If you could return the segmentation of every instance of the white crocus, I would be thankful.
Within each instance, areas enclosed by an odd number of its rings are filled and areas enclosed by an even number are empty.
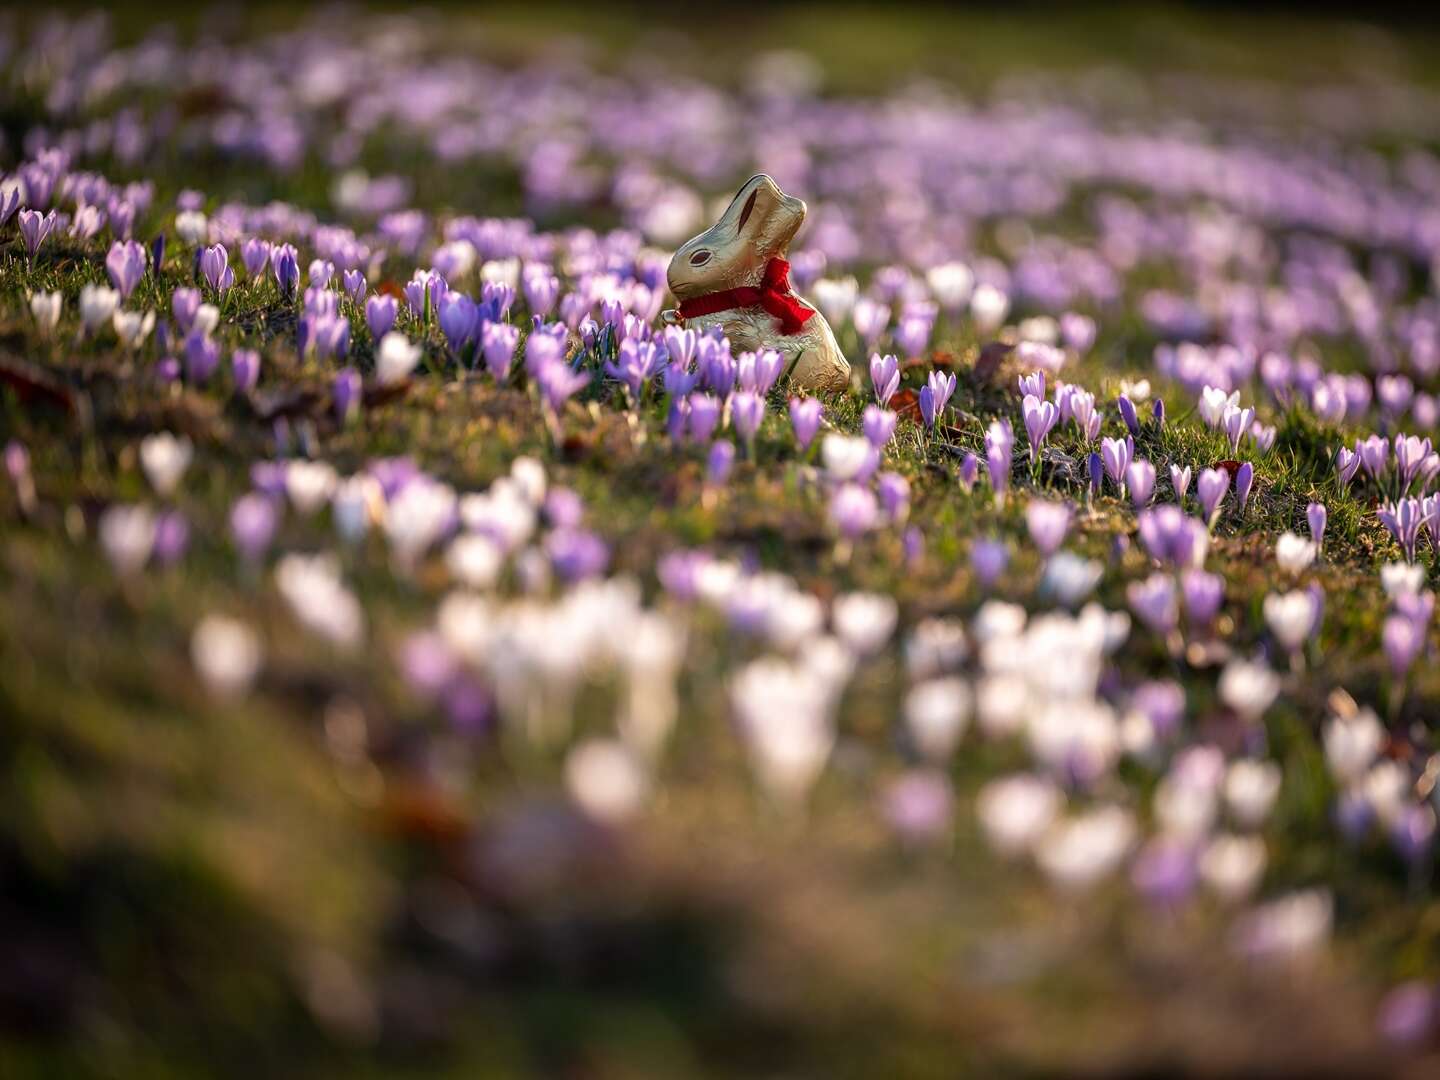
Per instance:
[[[1135,822],[1129,812],[1117,806],[1105,806],[1066,820],[1053,827],[1040,841],[1035,850],[1037,863],[1054,884],[1067,891],[1082,891],[1093,886],[1116,869],[1134,844],[1136,836]]]
[[[821,457],[826,473],[834,480],[842,483],[854,480],[870,462],[873,448],[863,436],[846,436],[832,433],[825,436],[821,445]]]
[[[204,213],[196,210],[187,210],[179,213],[175,219],[176,232],[183,243],[190,246],[196,245],[206,240],[208,235],[208,219]]]
[[[1217,687],[1221,700],[1244,718],[1252,720],[1257,719],[1269,708],[1278,694],[1280,686],[1278,677],[1267,667],[1260,663],[1236,659],[1229,662],[1222,672]]]
[[[62,311],[63,299],[59,291],[37,292],[29,297],[30,311],[42,336],[49,336],[57,326]]]
[[[376,378],[381,385],[393,385],[402,382],[409,377],[419,362],[422,353],[421,346],[412,343],[401,333],[390,331],[383,336],[376,351]]]
[[[332,498],[339,481],[335,470],[329,463],[303,460],[290,461],[285,472],[285,485],[287,494],[295,508],[302,514],[308,516],[318,511]]]
[[[904,714],[908,732],[916,747],[929,759],[938,763],[945,761],[953,752],[963,734],[971,710],[971,697],[968,685],[959,677],[948,677],[919,683],[910,690],[905,699]]]
[[[593,739],[576,745],[566,758],[565,771],[567,789],[577,805],[589,816],[605,823],[619,823],[631,818],[641,809],[648,789],[647,777],[639,762],[623,743],[612,739]]]
[[[193,448],[188,438],[167,432],[160,432],[146,437],[140,444],[139,457],[147,479],[156,493],[166,498],[173,494],[193,458]]]
[[[1275,763],[1244,759],[1232,763],[1227,772],[1223,788],[1226,803],[1232,817],[1237,824],[1247,828],[1255,828],[1263,824],[1273,808],[1280,790],[1282,778],[1281,769]]]
[[[1245,899],[1254,891],[1265,868],[1267,859],[1264,842],[1257,837],[1224,834],[1217,836],[1205,847],[1198,861],[1198,871],[1201,881],[1221,900],[1232,903]]]
[[[991,284],[983,284],[974,290],[970,303],[970,310],[977,329],[982,333],[992,333],[1002,325],[1010,308],[1010,298],[1002,291]]]
[[[154,514],[144,506],[116,504],[104,511],[99,524],[99,537],[105,553],[117,571],[122,574],[132,574],[141,569],[149,559],[155,542],[156,526]]]
[[[991,847],[1001,855],[1013,856],[1029,851],[1051,826],[1064,803],[1061,790],[1048,780],[1028,774],[1016,774],[987,783],[978,793],[976,807],[977,817]]]
[[[856,592],[837,597],[832,606],[832,621],[836,634],[860,656],[876,653],[887,642],[894,631],[898,614],[897,602],[888,595],[877,593],[862,593]]]
[[[1292,575],[1299,575],[1314,562],[1316,555],[1316,546],[1314,542],[1293,532],[1286,531],[1276,542],[1276,563],[1282,571]]]
[[[88,334],[92,334],[112,318],[118,306],[120,298],[118,291],[105,285],[87,284],[80,291],[78,308],[83,329]]]
[[[494,585],[504,565],[505,553],[493,540],[483,534],[467,533],[454,538],[446,551],[446,565],[457,581],[474,589],[487,590]]]
[[[1323,730],[1323,744],[1327,763],[1333,776],[1342,784],[1351,784],[1363,777],[1382,749],[1385,738],[1384,728],[1373,710],[1365,708],[1349,716],[1334,715],[1328,720]]]
[[[1315,599],[1305,590],[1297,590],[1286,593],[1267,595],[1263,602],[1263,613],[1267,624],[1281,646],[1288,651],[1297,650],[1305,641],[1315,623]]]
[[[116,309],[112,317],[113,328],[122,347],[133,350],[140,347],[154,329],[156,318],[154,311],[138,312],[130,312]]]
[[[240,696],[249,689],[261,665],[261,647],[259,639],[252,629],[244,623],[230,617],[214,614],[205,616],[195,628],[191,641],[192,661],[209,689],[214,693],[226,696]]]

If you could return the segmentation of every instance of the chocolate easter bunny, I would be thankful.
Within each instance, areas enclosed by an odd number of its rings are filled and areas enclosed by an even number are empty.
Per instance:
[[[850,367],[824,317],[792,290],[789,281],[788,247],[808,212],[804,201],[785,194],[769,175],[759,174],[744,183],[716,225],[685,243],[674,255],[667,270],[668,285],[680,307],[663,312],[664,322],[705,329],[719,324],[737,352],[774,348],[785,357],[788,376],[796,386],[818,390],[837,390],[846,387]]]

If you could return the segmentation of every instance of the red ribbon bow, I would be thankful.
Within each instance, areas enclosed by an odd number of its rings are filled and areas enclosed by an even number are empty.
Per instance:
[[[760,286],[745,286],[701,295],[681,302],[678,309],[681,319],[687,319],[717,313],[736,308],[760,306],[780,321],[782,334],[795,335],[815,313],[814,309],[802,301],[792,292],[788,274],[790,264],[786,260],[776,257],[768,261]]]

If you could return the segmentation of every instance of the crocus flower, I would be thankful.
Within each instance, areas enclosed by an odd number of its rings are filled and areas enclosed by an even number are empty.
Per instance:
[[[258,382],[261,362],[259,354],[256,350],[239,349],[232,356],[232,377],[237,391],[247,393],[255,388]]]
[[[889,353],[883,356],[877,353],[871,355],[869,367],[872,386],[877,402],[882,406],[887,406],[889,401],[898,389],[900,381],[900,375],[897,358]]]
[[[718,426],[723,411],[721,401],[712,395],[701,392],[694,392],[685,399],[687,422],[686,427],[690,441],[697,444],[704,444],[709,442]]]
[[[1224,600],[1224,578],[1193,567],[1181,574],[1181,588],[1184,607],[1187,619],[1192,626],[1201,629],[1209,627],[1213,622]]]
[[[289,298],[294,296],[299,280],[298,252],[291,244],[281,244],[273,247],[271,251],[271,262],[274,278],[282,296]]]
[[[1251,462],[1246,461],[1242,463],[1236,471],[1235,482],[1235,489],[1237,512],[1243,516],[1252,486],[1254,477],[1254,468]]]
[[[938,418],[942,416],[956,386],[956,378],[954,374],[946,375],[939,371],[932,371],[919,395],[919,405],[926,427],[933,429]]]
[[[392,329],[396,321],[398,310],[397,300],[393,296],[376,294],[365,302],[365,315],[367,326],[373,339],[378,342]]]
[[[717,440],[711,447],[707,457],[706,475],[707,483],[716,487],[723,486],[728,480],[736,455],[734,444],[725,440]]]
[[[980,464],[979,458],[972,452],[967,452],[963,458],[957,474],[961,488],[968,493],[973,487],[978,477]]]
[[[1044,371],[1036,371],[1027,375],[1023,374],[1018,377],[1018,384],[1022,399],[1027,396],[1032,396],[1038,399],[1044,399],[1046,391],[1046,375]],[[1057,399],[1059,395],[1059,387],[1057,387]],[[1070,395],[1066,395],[1067,400]]]
[[[219,345],[203,333],[192,333],[185,341],[185,370],[187,380],[197,385],[204,384],[214,372],[219,362],[220,354]]]
[[[1030,459],[1033,465],[1038,459],[1040,447],[1058,420],[1058,408],[1053,402],[1042,400],[1034,395],[1027,395],[1022,401],[1022,412],[1030,448]]]
[[[880,406],[872,404],[865,407],[862,417],[862,430],[865,437],[876,450],[883,449],[893,436],[898,422],[897,414]]]
[[[1230,487],[1230,475],[1225,469],[1207,468],[1200,475],[1197,482],[1197,496],[1207,522],[1213,522],[1217,515],[1220,506]]]
[[[519,328],[505,322],[486,322],[481,329],[481,350],[487,369],[498,382],[504,382],[508,377],[519,337]],[[559,367],[569,369],[568,365],[562,361],[556,361]]]
[[[847,483],[837,487],[831,498],[829,509],[830,521],[842,538],[848,541],[853,541],[875,527],[879,512],[877,499],[869,489],[853,483]]]
[[[1129,490],[1132,503],[1136,509],[1141,509],[1149,504],[1153,496],[1156,480],[1155,468],[1149,461],[1136,460],[1127,468],[1125,477]]]
[[[25,209],[20,211],[17,219],[27,253],[33,258],[58,222],[57,214],[53,210],[46,213],[31,209]]]
[[[1326,507],[1322,503],[1314,502],[1307,507],[1307,521],[1312,539],[1318,552],[1323,549],[1323,542],[1328,516]]]
[[[808,451],[818,431],[823,415],[823,407],[818,398],[791,398],[789,402],[789,412],[795,437],[802,453]]]
[[[908,481],[902,476],[893,472],[883,472],[878,475],[876,482],[879,500],[887,518],[893,523],[903,522],[908,517],[910,502],[910,487]]]
[[[753,442],[764,416],[765,410],[765,399],[758,394],[748,391],[741,391],[733,396],[731,403],[731,420],[735,428],[736,432],[749,450],[753,451]]]
[[[1068,504],[1040,499],[1032,499],[1026,509],[1027,527],[1032,541],[1043,556],[1047,557],[1054,553],[1063,542],[1070,525],[1071,509]]]
[[[1424,517],[1420,501],[1412,497],[1403,498],[1392,504],[1383,504],[1376,512],[1379,519],[1401,547],[1407,562],[1413,563],[1419,539],[1420,529],[1424,521]]]
[[[1382,646],[1395,679],[1403,679],[1419,655],[1425,645],[1426,629],[1424,625],[1403,614],[1394,614],[1387,617],[1382,627]]]
[[[978,539],[971,546],[971,565],[978,581],[983,588],[989,588],[1005,570],[1009,560],[1009,551],[1002,540]]]
[[[1131,609],[1156,635],[1165,636],[1174,630],[1178,622],[1178,607],[1174,581],[1167,574],[1157,573],[1144,581],[1131,583],[1127,589],[1127,598]]]
[[[332,386],[332,400],[337,420],[343,425],[353,419],[358,413],[361,402],[362,380],[359,372],[352,367],[345,367],[335,374]]]
[[[1101,455],[1106,475],[1119,489],[1123,497],[1126,489],[1126,474],[1133,457],[1133,443],[1128,439],[1105,438],[1101,445]]]
[[[200,256],[200,271],[215,292],[222,295],[234,285],[234,273],[229,263],[228,251],[223,244],[217,243],[204,249]]]
[[[1127,395],[1121,393],[1117,400],[1117,409],[1127,429],[1132,436],[1140,436],[1140,426],[1137,414],[1133,403]]]
[[[147,258],[145,248],[136,241],[115,242],[105,259],[107,272],[122,301],[127,300],[144,275]]]
[[[271,251],[271,244],[266,240],[256,237],[252,237],[245,240],[241,246],[241,260],[247,274],[252,280],[257,278],[262,274],[270,261]]]
[[[1172,464],[1170,468],[1170,474],[1172,486],[1178,504],[1183,504],[1191,482],[1192,471],[1189,466],[1182,468]]]
[[[1336,457],[1336,469],[1342,491],[1348,487],[1361,463],[1359,454],[1342,446],[1338,451]]]

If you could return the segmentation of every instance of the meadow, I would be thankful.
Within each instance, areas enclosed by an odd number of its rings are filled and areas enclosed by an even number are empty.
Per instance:
[[[124,4],[111,13],[18,14],[0,26],[0,1034],[4,1076],[1430,1076],[1440,1063],[1440,911],[1433,878],[1440,756],[1433,581],[1440,519],[1440,39],[1428,30],[1175,8],[897,14],[801,6],[725,19],[582,9],[195,8],[164,17]],[[670,256],[762,171],[809,208],[787,258],[793,290],[829,323],[851,366],[844,390],[796,386],[781,355],[666,320]]]

